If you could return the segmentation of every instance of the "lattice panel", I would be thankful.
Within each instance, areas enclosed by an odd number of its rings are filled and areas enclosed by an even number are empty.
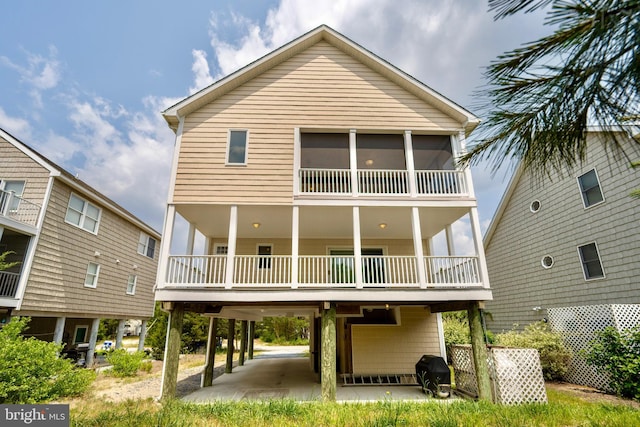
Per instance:
[[[456,345],[451,347],[451,357],[454,370],[455,381],[456,389],[464,393],[474,397],[478,397],[477,381],[473,359],[472,349],[470,345]]]
[[[494,399],[496,403],[510,404],[533,403],[547,403],[547,396],[538,351],[533,349],[491,348],[490,353],[492,380],[494,391]]]
[[[617,304],[613,305],[601,305],[574,307],[552,308],[547,310],[551,329],[562,334],[565,343],[574,353],[565,380],[572,383],[589,386],[603,390],[611,391],[608,385],[610,379],[607,374],[598,373],[593,367],[586,364],[584,358],[580,356],[580,352],[590,348],[590,342],[595,339],[595,333],[604,329],[609,326],[614,327],[619,331],[640,325],[640,305],[634,304]]]

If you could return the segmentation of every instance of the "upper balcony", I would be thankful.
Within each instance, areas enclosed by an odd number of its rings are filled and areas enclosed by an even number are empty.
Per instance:
[[[4,217],[20,224],[32,227],[36,227],[41,207],[37,204],[18,196],[13,192],[8,192],[0,189],[0,218]]]

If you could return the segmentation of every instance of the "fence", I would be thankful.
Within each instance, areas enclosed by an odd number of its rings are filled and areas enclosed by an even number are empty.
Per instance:
[[[607,391],[614,391],[608,386],[610,377],[606,374],[597,372],[593,366],[588,365],[580,353],[590,348],[590,342],[596,338],[595,333],[609,327],[613,327],[620,331],[640,325],[640,304],[613,304],[609,305],[600,305],[554,308],[547,309],[548,319],[552,330],[561,334],[565,344],[573,353],[572,360],[569,365],[565,380],[575,384],[584,385]]]
[[[546,403],[547,399],[543,376],[538,352],[534,349],[524,349],[491,347],[488,351],[488,364],[492,388],[493,399],[495,403],[510,404],[533,403]],[[471,345],[457,345],[451,347],[451,354],[455,376],[456,389],[474,397],[478,396],[477,381]]]

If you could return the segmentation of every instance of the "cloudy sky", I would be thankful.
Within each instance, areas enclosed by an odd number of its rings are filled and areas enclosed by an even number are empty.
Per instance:
[[[159,113],[162,109],[324,23],[483,118],[476,106],[484,68],[501,53],[543,36],[549,29],[543,26],[543,14],[520,15],[496,22],[487,10],[487,0],[268,0],[192,0],[185,2],[154,0],[91,2],[83,0],[70,0],[59,2],[18,1],[5,8],[0,33],[0,126],[108,196],[160,231],[162,227],[174,137]],[[509,178],[502,172],[493,177],[484,167],[476,167],[473,171],[483,231],[489,223]]]

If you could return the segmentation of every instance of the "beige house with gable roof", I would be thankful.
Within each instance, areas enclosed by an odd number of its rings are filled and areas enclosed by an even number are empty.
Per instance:
[[[145,321],[153,316],[154,308],[153,290],[160,246],[160,234],[114,202],[35,151],[5,131],[0,129],[0,253],[15,252],[6,261],[19,261],[18,265],[0,273],[0,321],[5,324],[11,316],[32,316],[26,335],[65,344],[68,352],[79,346],[88,353],[87,364],[91,364],[100,319],[120,319],[117,344],[121,341],[127,319],[139,319],[143,321],[141,328],[141,345],[144,340]]]
[[[479,120],[461,107],[330,28],[323,25],[165,110],[164,117],[177,134],[156,294],[171,316],[170,324],[178,330],[184,310],[214,317],[253,321],[269,316],[305,316],[311,324],[310,369],[323,372],[322,388],[329,392],[336,373],[351,379],[374,374],[397,376],[415,372],[415,364],[423,354],[445,355],[440,311],[475,308],[491,297],[470,170],[456,168],[453,161],[465,148],[465,139]],[[476,253],[470,256],[455,256],[451,224],[462,219],[468,220],[468,233],[474,237]],[[171,328],[163,384],[163,396],[174,394],[175,372],[171,367],[179,351]],[[437,255],[432,246],[434,236],[445,234],[449,253]],[[187,242],[187,253],[171,253],[169,242],[180,237]],[[178,215],[190,223],[189,235],[177,236],[175,224]],[[193,254],[196,230],[207,239],[204,254]]]

